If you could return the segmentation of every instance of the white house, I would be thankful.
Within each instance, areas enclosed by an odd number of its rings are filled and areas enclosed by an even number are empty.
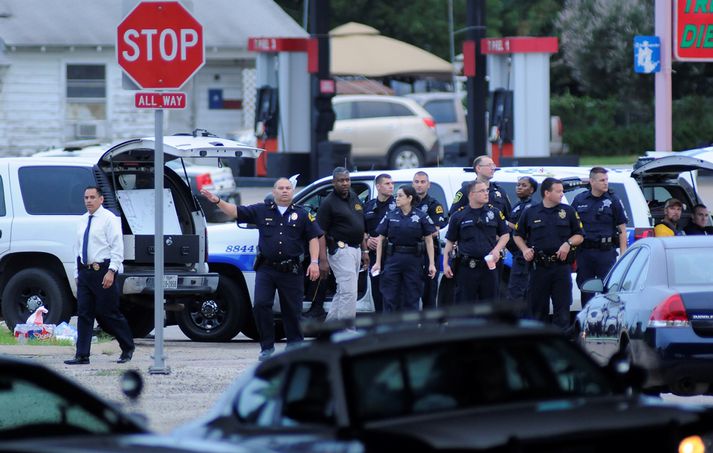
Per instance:
[[[85,139],[103,142],[153,134],[153,111],[134,108],[134,92],[125,88],[115,54],[116,28],[136,0],[0,0],[0,155],[23,155]],[[306,37],[307,33],[271,0],[183,0],[184,4],[203,26],[207,63],[180,91],[187,93],[188,101],[186,110],[165,110],[165,133],[189,132],[200,127],[220,136],[239,129],[252,127],[255,101],[255,54],[247,50],[248,36]]]

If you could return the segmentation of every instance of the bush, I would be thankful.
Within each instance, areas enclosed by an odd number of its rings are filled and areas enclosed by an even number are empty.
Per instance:
[[[655,148],[654,125],[654,103],[644,103],[613,98],[597,99],[586,97],[578,97],[567,95],[551,97],[551,114],[560,116],[564,126],[563,141],[569,145],[570,152],[580,155],[624,155],[641,154]],[[697,96],[689,96],[673,102],[673,148],[677,150],[699,147],[713,142],[713,113],[706,108],[713,99]]]

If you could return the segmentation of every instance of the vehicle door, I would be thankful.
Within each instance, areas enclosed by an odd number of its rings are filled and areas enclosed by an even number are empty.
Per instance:
[[[12,201],[10,189],[9,173],[7,164],[3,164],[0,168],[0,254],[3,254],[9,250],[12,230]]]
[[[639,250],[631,250],[622,257],[612,268],[604,281],[603,293],[599,293],[588,302],[585,308],[584,339],[586,349],[598,360],[604,362],[616,349],[618,342],[616,320],[621,307],[621,296],[625,292],[622,288],[627,271]]]
[[[451,98],[449,99],[435,99],[424,102],[423,106],[434,119],[436,122],[436,128],[439,139],[444,146],[453,143],[467,141],[467,133],[465,125],[465,118],[459,110],[458,99]]]
[[[656,223],[663,218],[665,201],[670,198],[677,198],[684,204],[681,219],[678,224],[684,228],[691,219],[693,206],[702,202],[694,185],[696,177],[695,172],[699,170],[713,171],[713,162],[693,157],[675,155],[641,162],[641,165],[634,169],[631,175],[639,184]]]
[[[316,217],[321,203],[333,190],[333,186],[330,181],[325,181],[321,184],[308,187],[295,196],[295,203],[306,209],[310,215]],[[336,281],[331,273],[328,279],[314,282],[305,277],[305,300],[302,308],[307,311],[315,298],[323,297],[326,302],[330,304],[336,290]],[[370,283],[366,271],[360,271],[358,279],[357,312],[374,312],[373,303],[371,298]],[[353,178],[351,188],[360,200],[364,203],[371,198],[373,182],[372,178],[366,179],[359,179]]]

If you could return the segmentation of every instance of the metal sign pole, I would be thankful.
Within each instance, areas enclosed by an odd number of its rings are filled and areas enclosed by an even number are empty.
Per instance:
[[[170,368],[166,366],[163,352],[164,340],[163,336],[164,330],[164,278],[163,217],[163,193],[164,165],[163,142],[163,109],[156,109],[155,114],[155,136],[154,169],[155,209],[154,250],[154,267],[155,271],[154,282],[154,315],[155,319],[154,340],[154,365],[149,367],[149,374],[170,374]]]

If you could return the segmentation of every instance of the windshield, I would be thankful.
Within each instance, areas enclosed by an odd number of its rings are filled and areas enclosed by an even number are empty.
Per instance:
[[[410,350],[385,351],[354,358],[347,368],[353,382],[351,398],[356,417],[363,421],[376,420],[391,417],[494,405],[520,401],[532,401],[590,396],[610,395],[613,391],[610,382],[602,370],[566,341],[558,338],[504,338],[485,340],[480,339],[430,345]]]
[[[711,249],[707,248],[685,248],[667,249],[668,267],[669,287],[674,287],[686,285],[704,285],[709,286],[713,280],[713,267],[701,264],[710,259]]]
[[[125,418],[106,405],[71,386],[57,384],[50,386],[21,376],[9,375],[6,371],[0,380],[0,439],[16,439],[58,436],[106,434],[124,432],[141,432],[137,427],[127,422]],[[42,380],[53,376],[37,376],[37,380]]]

